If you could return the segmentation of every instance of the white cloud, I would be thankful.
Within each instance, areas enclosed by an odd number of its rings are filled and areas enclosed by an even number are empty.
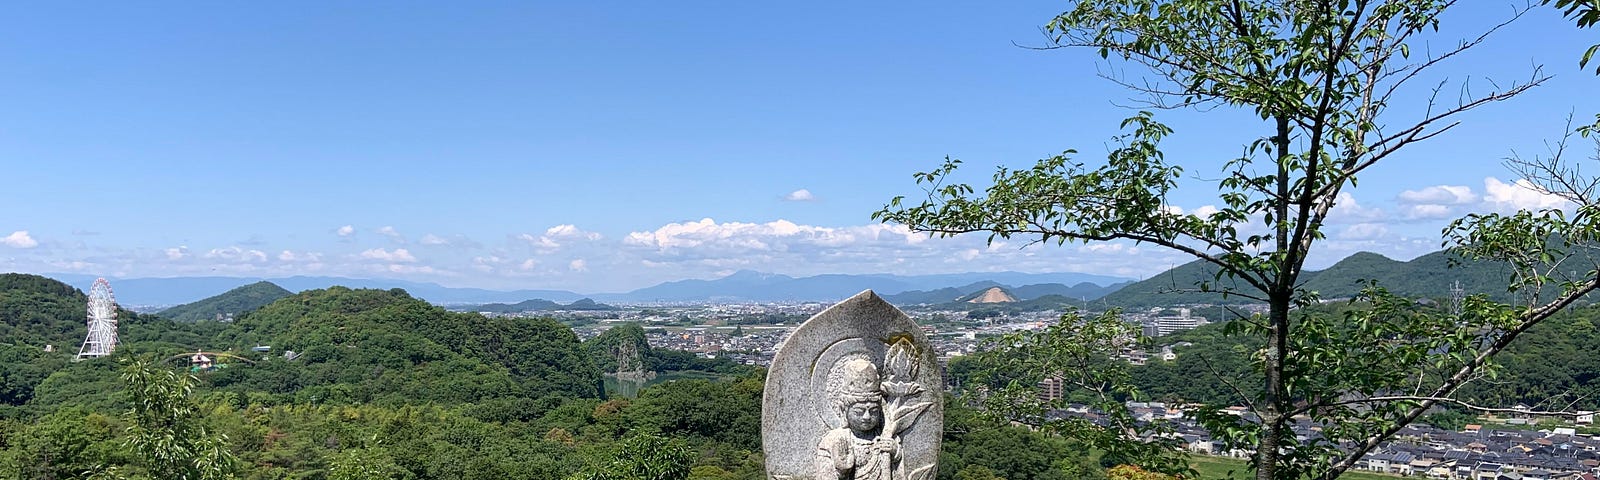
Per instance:
[[[336,230],[336,234],[341,237],[347,237],[355,233],[355,228],[351,225],[345,225],[340,227]]]
[[[546,229],[545,236],[556,238],[582,238],[592,240],[600,239],[601,235],[597,233],[584,231],[571,224],[564,224],[555,226]]]
[[[389,238],[393,241],[399,243],[406,243],[406,238],[392,226],[384,226],[375,230],[375,232]]]
[[[246,249],[236,246],[212,249],[202,256],[205,258],[236,262],[263,262],[267,260],[267,254],[260,250],[250,249]]]
[[[601,239],[602,235],[598,233],[585,231],[571,224],[565,224],[552,227],[546,230],[544,234],[541,238],[547,240],[571,240],[575,239],[588,240],[592,241]]]
[[[1405,218],[1419,220],[1434,220],[1450,218],[1456,216],[1456,210],[1452,205],[1432,204],[1419,204],[1406,206],[1403,210]]]
[[[419,239],[418,243],[424,246],[439,247],[448,247],[466,249],[477,249],[484,246],[463,235],[457,234],[446,237],[429,233]]]
[[[28,266],[43,271],[102,271],[110,274],[119,269],[153,275],[235,274],[252,276],[318,274],[382,278],[460,278],[460,286],[564,288],[586,291],[622,290],[687,278],[710,278],[712,272],[751,269],[799,276],[832,273],[879,273],[916,274],[1002,270],[1043,272],[1067,270],[1133,277],[1151,274],[1184,260],[1161,249],[1135,248],[1133,244],[1041,245],[1024,236],[988,242],[982,233],[935,239],[901,225],[871,224],[832,226],[808,225],[780,219],[756,222],[722,222],[706,219],[667,224],[622,235],[602,235],[565,224],[503,238],[497,245],[471,252],[440,249],[411,252],[408,245],[369,245],[336,254],[296,250],[290,244],[270,248],[231,243],[225,248],[167,246],[140,252],[91,252],[89,248],[60,262],[81,261],[90,266]],[[460,247],[459,235],[436,233],[411,239],[420,244],[437,245],[439,239]],[[526,247],[546,240],[561,244],[559,251],[545,252]],[[372,226],[351,229],[349,239],[378,236]]]
[[[534,246],[539,246],[539,237],[536,237],[532,234],[517,234],[517,237],[511,237],[524,242],[533,243]],[[554,246],[560,246],[559,244]]]
[[[0,239],[0,243],[10,247],[24,249],[37,247],[39,242],[32,238],[27,230],[20,230],[14,232],[7,236]]]
[[[1414,220],[1435,220],[1455,217],[1464,207],[1479,202],[1480,196],[1468,186],[1442,185],[1435,185],[1416,190],[1406,190],[1397,195],[1397,200],[1402,206],[1401,213],[1403,218]]]
[[[1501,212],[1509,212],[1521,210],[1530,210],[1557,209],[1571,207],[1570,203],[1558,196],[1548,193],[1525,179],[1519,179],[1512,183],[1505,183],[1494,177],[1487,177],[1484,181],[1486,194],[1484,200],[1485,206],[1493,210]]]
[[[283,250],[278,254],[277,259],[283,262],[309,262],[313,263],[321,261],[321,254],[312,252],[296,252],[289,250]]]
[[[368,259],[384,261],[385,262],[415,262],[418,260],[409,252],[403,248],[398,248],[392,251],[381,248],[375,248],[361,252],[360,257]]]
[[[1346,227],[1339,233],[1338,238],[1346,240],[1377,240],[1387,236],[1390,232],[1384,225],[1373,223],[1359,223]]]
[[[1342,223],[1346,224],[1361,223],[1369,223],[1386,219],[1387,214],[1379,208],[1363,206],[1359,204],[1353,195],[1348,192],[1342,192],[1336,197],[1334,206],[1329,210],[1328,223]]]
[[[1400,193],[1397,198],[1401,203],[1406,204],[1462,205],[1477,202],[1480,197],[1468,186],[1437,185],[1426,187],[1420,190],[1407,190]]]
[[[620,241],[626,247],[617,253],[626,257],[608,265],[643,265],[650,268],[644,277],[705,278],[712,272],[728,269],[751,269],[795,275],[835,273],[892,273],[913,274],[999,270],[1038,271],[1059,271],[1068,264],[1069,270],[1131,277],[1158,268],[1129,261],[1135,250],[1129,246],[1099,247],[1123,252],[1117,255],[1036,244],[1024,235],[990,244],[982,233],[948,238],[932,238],[899,225],[876,224],[834,227],[798,224],[783,219],[764,223],[701,221],[668,224],[651,231],[632,232]],[[1137,253],[1139,260],[1157,261],[1164,267],[1172,255],[1159,251]]]
[[[1129,250],[1135,250],[1124,243],[1109,243],[1103,242],[1101,243],[1094,243],[1083,245],[1080,250],[1088,252],[1100,254],[1123,253]]]
[[[595,241],[604,238],[601,234],[583,230],[571,224],[563,224],[548,228],[542,235],[536,236],[524,232],[514,237],[548,253],[574,240],[580,240]]]
[[[806,189],[798,189],[784,196],[784,200],[788,201],[799,202],[811,201],[815,200],[814,195]]]
[[[1216,207],[1212,205],[1206,205],[1190,210],[1177,205],[1169,205],[1161,206],[1161,211],[1173,215],[1183,215],[1187,214],[1202,218],[1206,218],[1218,211]]]
[[[877,224],[855,227],[826,227],[796,224],[782,219],[765,223],[717,222],[709,217],[695,222],[671,223],[651,231],[631,232],[622,242],[627,245],[650,247],[664,250],[701,248],[728,251],[781,251],[800,246],[823,247],[838,247],[861,244],[886,243],[903,245],[920,243],[928,239],[925,234],[912,232],[903,225],[885,225]]]

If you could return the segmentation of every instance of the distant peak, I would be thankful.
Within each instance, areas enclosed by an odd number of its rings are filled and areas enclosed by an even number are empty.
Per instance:
[[[1377,253],[1366,251],[1361,251],[1350,255],[1339,262],[1362,261],[1371,261],[1378,260],[1392,262],[1398,262],[1398,261]]]
[[[986,289],[973,295],[965,302],[972,303],[1008,303],[1015,302],[1018,300],[1003,288],[997,286]]]

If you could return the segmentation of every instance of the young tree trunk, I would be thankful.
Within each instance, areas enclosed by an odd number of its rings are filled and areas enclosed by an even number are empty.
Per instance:
[[[1270,291],[1265,292],[1269,301],[1269,332],[1263,364],[1266,382],[1262,410],[1257,412],[1262,430],[1256,454],[1257,466],[1257,480],[1275,480],[1280,453],[1280,427],[1285,420],[1282,415],[1293,407],[1285,395],[1283,372],[1289,332],[1289,312],[1300,256],[1289,250],[1300,245],[1299,239],[1292,237],[1289,219],[1290,195],[1289,142],[1290,128],[1289,117],[1279,115],[1276,119],[1275,135],[1272,139],[1277,166],[1276,190],[1279,200],[1275,206],[1276,223],[1273,227],[1277,252],[1285,260],[1272,279]],[[1301,188],[1312,188],[1307,184]]]
[[[1283,368],[1287,345],[1289,299],[1287,295],[1274,294],[1270,298],[1269,311],[1270,339],[1265,351],[1264,366],[1266,385],[1261,411],[1257,412],[1262,428],[1256,454],[1257,470],[1256,480],[1275,480],[1280,452],[1280,435],[1285,421],[1284,414],[1292,405],[1285,395]]]

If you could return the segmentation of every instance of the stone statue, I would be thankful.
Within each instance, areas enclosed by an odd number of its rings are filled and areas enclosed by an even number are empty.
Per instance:
[[[782,345],[769,370],[763,402],[763,439],[769,477],[778,480],[928,480],[934,477],[942,426],[942,380],[936,359],[920,329],[906,315],[868,290],[826,310],[801,325]]]

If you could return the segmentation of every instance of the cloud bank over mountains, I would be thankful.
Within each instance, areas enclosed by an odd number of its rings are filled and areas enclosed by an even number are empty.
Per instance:
[[[747,269],[796,275],[886,273],[909,275],[980,271],[1082,272],[1141,279],[1190,259],[1155,246],[1127,243],[1040,245],[1021,237],[986,242],[982,233],[935,239],[901,225],[871,224],[833,226],[811,225],[780,218],[763,221],[731,221],[703,218],[606,235],[581,222],[514,230],[495,240],[442,231],[409,232],[392,225],[343,224],[304,234],[319,241],[282,242],[255,239],[227,245],[172,244],[143,247],[113,247],[90,244],[113,236],[48,236],[20,228],[0,238],[0,256],[4,269],[40,273],[74,273],[129,277],[216,275],[282,276],[303,274],[432,281],[447,285],[492,288],[559,288],[593,291],[619,291],[687,278],[714,278]],[[1391,199],[1374,199],[1343,193],[1328,219],[1327,236],[1310,262],[1320,268],[1358,251],[1371,251],[1404,260],[1439,249],[1439,229],[1451,219],[1473,212],[1508,212],[1520,209],[1570,208],[1566,202],[1524,181],[1507,182],[1489,176],[1481,186],[1435,185],[1402,191]],[[1168,212],[1206,216],[1217,211],[1214,205],[1172,205]],[[811,200],[810,193],[800,189],[789,196],[796,201]],[[1241,225],[1241,231],[1261,230],[1259,226]]]

